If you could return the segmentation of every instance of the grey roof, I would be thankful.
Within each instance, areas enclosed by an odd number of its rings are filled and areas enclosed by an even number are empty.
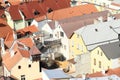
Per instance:
[[[75,33],[80,34],[82,37],[86,46],[87,46],[88,50],[91,50],[99,45],[104,44],[110,42],[118,41],[118,33],[116,33],[114,29],[116,29],[119,25],[120,27],[120,19],[118,20],[114,20],[107,22],[103,22],[96,24],[88,25],[79,29],[80,30],[75,31]],[[113,28],[110,28],[111,25]]]
[[[103,12],[98,12],[90,14],[88,14],[81,16],[76,16],[71,18],[61,19],[63,20],[58,20],[58,21],[61,25],[61,26],[66,34],[68,38],[70,38],[74,31],[86,25],[93,24],[95,19],[97,19],[102,16],[104,21],[105,20],[107,19],[108,11],[101,11]],[[55,27],[55,21],[51,21],[53,22],[49,22],[48,24],[51,28],[52,29],[56,28]]]
[[[103,20],[107,20],[107,18],[109,11],[105,10],[107,11],[95,12],[97,13],[88,14],[81,16],[75,16],[73,17],[60,20],[57,20],[61,23],[68,23],[77,21],[81,20],[90,19],[97,19],[97,18],[102,16],[103,18]]]
[[[108,58],[111,59],[119,58],[120,56],[120,42],[118,41],[119,42],[109,43],[110,44],[101,45],[99,46]]]
[[[70,78],[70,76],[64,73],[63,70],[59,69],[46,70],[43,69],[42,71],[47,75],[49,79],[54,79],[59,78],[63,79],[64,78]]]

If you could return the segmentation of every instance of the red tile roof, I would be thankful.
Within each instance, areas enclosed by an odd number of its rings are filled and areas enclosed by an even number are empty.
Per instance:
[[[18,5],[12,5],[11,7],[10,5],[9,12],[10,14],[12,19],[15,20],[21,20],[22,18],[19,12],[19,8]],[[17,15],[16,16],[16,14],[17,14]]]
[[[9,11],[11,16],[13,20],[20,20],[21,18],[19,11],[19,10],[23,12],[22,13],[24,14],[26,20],[29,19],[35,18],[36,17],[45,15],[47,12],[48,8],[52,8],[50,9],[55,10],[63,8],[70,7],[70,0],[59,0],[61,1],[55,0],[43,0],[43,2],[33,1],[25,2],[21,4],[17,5],[14,5],[10,6],[10,7]],[[34,11],[36,11],[40,13],[41,14],[35,15],[34,16]]]
[[[31,55],[41,54],[41,53],[36,46],[32,46],[34,47],[31,47],[29,51]]]
[[[88,74],[89,77],[100,77],[112,75],[116,75],[120,77],[120,67],[118,68],[112,69],[108,69],[107,72],[106,70],[104,75],[102,72],[97,72],[92,74]]]
[[[5,21],[2,19],[0,19],[0,37],[1,37],[5,39],[8,34],[11,33],[9,34],[13,33],[12,29],[7,25],[6,21]]]
[[[12,5],[17,5],[21,3],[21,0],[8,0],[8,2]]]
[[[93,12],[98,12],[98,11],[94,5],[90,4],[84,4],[86,5],[82,5],[68,8],[57,10],[52,12],[47,15],[48,17],[48,19],[57,20],[68,18],[75,16],[81,16],[86,14],[95,13]]]
[[[27,46],[31,48],[31,46],[32,48],[35,44],[31,38],[22,38],[17,41],[21,42]]]
[[[16,43],[13,48],[14,52],[16,52],[13,56],[9,55],[12,53],[10,51],[6,51],[6,54],[2,56],[2,59],[4,64],[9,71],[20,61],[23,57],[25,58],[29,58],[30,56],[30,54],[28,50],[26,50],[18,48],[18,47],[17,43]]]
[[[40,30],[34,25],[26,27],[23,29],[21,29],[16,32],[18,33],[19,32],[24,34],[24,33],[28,32],[35,33],[33,32],[38,32]]]

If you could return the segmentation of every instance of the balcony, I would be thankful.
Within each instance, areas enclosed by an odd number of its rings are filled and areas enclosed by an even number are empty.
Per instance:
[[[44,41],[44,45],[46,45],[48,47],[56,46],[60,46],[61,44],[61,39],[48,39]]]

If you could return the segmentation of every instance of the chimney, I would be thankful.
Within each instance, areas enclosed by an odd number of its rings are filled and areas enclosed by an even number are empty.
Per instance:
[[[57,21],[55,21],[55,27],[56,29],[58,25],[59,25]]]
[[[17,40],[17,36],[15,32],[13,30],[13,36],[14,40]]]
[[[0,38],[1,44],[1,49],[2,47],[1,54],[2,55],[6,54],[5,53],[4,41],[4,39],[2,38]]]
[[[9,50],[11,57],[14,56],[14,52],[15,52],[13,49],[17,41],[15,41],[17,40],[13,41],[12,45]]]
[[[82,74],[82,79],[85,80],[86,79],[86,75],[84,74]]]
[[[105,70],[102,70],[102,74],[105,75]]]

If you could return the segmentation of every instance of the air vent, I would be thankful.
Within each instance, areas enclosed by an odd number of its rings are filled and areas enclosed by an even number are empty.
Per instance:
[[[95,29],[96,32],[98,32],[98,29]]]

